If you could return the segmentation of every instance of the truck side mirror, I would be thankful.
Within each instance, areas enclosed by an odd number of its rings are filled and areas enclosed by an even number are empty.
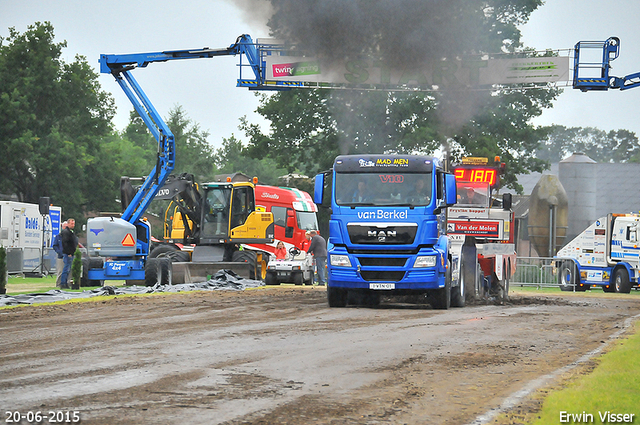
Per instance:
[[[287,209],[286,216],[285,237],[287,238],[291,238],[293,237],[296,224],[296,219],[295,212],[291,209]]]
[[[502,202],[504,211],[505,210],[510,210],[512,207],[512,194],[510,193],[504,193],[503,196],[503,202]]]
[[[323,201],[325,182],[325,173],[320,173],[315,176],[314,187],[314,202],[318,205],[322,205]]]
[[[291,227],[291,228],[295,227],[296,223],[295,216],[295,212],[294,214],[293,210],[288,209],[287,212],[286,227]]]
[[[457,200],[457,189],[455,175],[446,173],[445,176],[445,200],[446,206],[451,206],[456,204]]]

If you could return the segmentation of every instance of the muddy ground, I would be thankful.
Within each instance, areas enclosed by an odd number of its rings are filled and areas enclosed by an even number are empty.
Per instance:
[[[555,295],[512,295],[509,305],[476,305],[446,310],[434,310],[427,304],[407,304],[390,298],[377,308],[328,308],[324,288],[275,287],[241,292],[219,291],[118,298],[105,301],[0,309],[0,405],[6,423],[7,411],[34,412],[78,412],[83,424],[435,424],[483,423],[477,419],[503,404],[504,400],[536,381],[609,342],[610,336],[621,330],[628,318],[640,314],[640,296],[589,296],[567,293]],[[517,412],[537,406],[525,400],[514,407]]]

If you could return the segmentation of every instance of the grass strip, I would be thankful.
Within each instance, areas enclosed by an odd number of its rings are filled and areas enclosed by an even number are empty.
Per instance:
[[[616,342],[611,350],[597,359],[595,369],[586,375],[581,375],[570,381],[561,389],[557,391],[551,391],[543,402],[542,410],[534,415],[531,421],[524,422],[534,425],[541,425],[567,423],[577,424],[582,423],[604,424],[613,423],[640,423],[640,322],[636,322],[634,328],[635,332],[627,338]]]

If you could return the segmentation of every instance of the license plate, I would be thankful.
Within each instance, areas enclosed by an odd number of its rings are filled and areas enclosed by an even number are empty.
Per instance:
[[[395,289],[395,284],[393,283],[370,283],[369,285],[369,289],[378,290],[391,290]]]

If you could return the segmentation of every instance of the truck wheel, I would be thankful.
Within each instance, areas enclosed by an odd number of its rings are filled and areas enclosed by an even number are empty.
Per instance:
[[[451,292],[451,306],[456,307],[464,307],[466,303],[466,281],[464,277],[461,263],[461,270],[460,270],[458,286],[452,287]]]
[[[160,270],[161,274],[160,279],[160,283],[163,285],[172,285],[172,262],[170,258],[163,257],[165,258],[159,258],[160,262]]]
[[[328,286],[327,289],[327,295],[328,303],[329,307],[345,307],[347,303],[347,291],[343,288],[339,288]]]
[[[620,293],[630,293],[631,287],[628,271],[623,267],[619,267],[614,273],[613,277],[614,281],[615,292]]]
[[[506,303],[509,299],[509,290],[510,282],[511,270],[511,266],[510,261],[509,263],[505,263],[505,267],[503,269],[505,272],[504,278],[502,284],[502,301]]]
[[[478,272],[477,251],[475,245],[463,245],[461,253],[461,265],[460,276],[464,286],[465,302],[468,304],[475,301],[479,293],[478,282]]]
[[[235,251],[232,255],[232,262],[245,262],[250,264],[250,279],[256,279],[257,254],[253,251],[247,250],[241,250]]]
[[[437,309],[448,309],[451,305],[451,275],[450,266],[445,273],[445,284],[444,288],[433,290],[428,294],[432,308]]]
[[[298,272],[293,274],[293,283],[296,285],[302,285],[303,283],[303,274],[302,272]]]
[[[152,287],[161,283],[161,279],[160,258],[148,258],[145,264],[145,286]]]
[[[561,291],[573,291],[574,286],[577,281],[577,271],[575,265],[572,261],[566,261],[562,263],[558,279],[559,279],[559,284]]]
[[[265,284],[268,285],[277,285],[278,283],[277,277],[276,277],[275,273],[267,272],[265,278]]]

